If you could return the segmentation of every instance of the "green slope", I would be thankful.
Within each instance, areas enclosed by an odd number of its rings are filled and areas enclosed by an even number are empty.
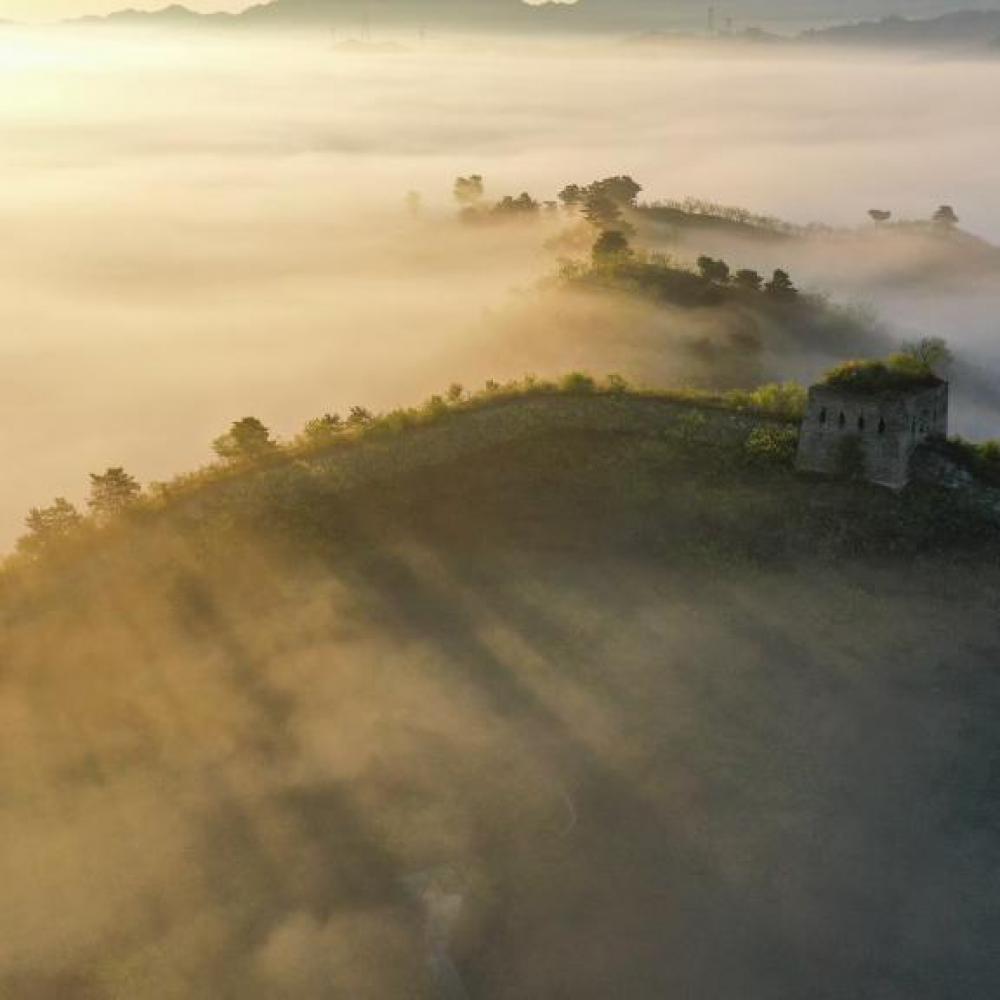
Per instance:
[[[338,481],[332,456],[247,472],[200,506],[188,494],[3,578],[0,692],[0,863],[5,895],[0,994],[14,998],[404,998],[443,996],[442,954],[451,960],[472,998],[729,998],[995,995],[1000,969],[993,943],[1000,912],[990,880],[1000,858],[994,765],[998,744],[996,529],[933,489],[898,496],[864,486],[797,479],[783,459],[747,446],[755,421],[712,424],[703,407],[653,427],[645,400],[614,399],[615,420],[601,398],[573,402],[591,426],[535,420],[524,434],[492,434],[509,408],[453,414],[451,428],[475,420],[477,447],[443,447],[432,426],[368,440],[379,474]]]

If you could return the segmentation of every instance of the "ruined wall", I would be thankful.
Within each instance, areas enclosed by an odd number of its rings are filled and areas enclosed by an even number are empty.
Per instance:
[[[895,488],[902,488],[909,482],[911,459],[915,449],[929,438],[948,435],[948,385],[942,385],[912,392],[871,395],[840,391],[826,386],[816,386],[810,390],[806,416],[801,430],[797,465],[800,470],[836,475],[842,471],[845,443],[853,439],[861,444],[867,478],[874,482]]]

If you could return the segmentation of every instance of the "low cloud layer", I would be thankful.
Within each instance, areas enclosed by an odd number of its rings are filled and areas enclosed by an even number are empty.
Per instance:
[[[643,54],[617,46],[407,43],[401,53],[357,55],[329,51],[323,39],[116,42],[99,35],[38,35],[6,38],[0,64],[0,114],[5,136],[0,212],[3,221],[0,371],[1,462],[11,470],[0,506],[0,537],[10,543],[27,508],[62,493],[78,498],[88,472],[121,463],[147,481],[205,461],[210,440],[232,419],[253,412],[284,435],[315,414],[360,403],[376,407],[412,402],[451,382],[517,373],[538,360],[532,353],[496,350],[490,313],[510,308],[512,290],[528,286],[554,265],[548,229],[468,231],[453,224],[450,185],[457,173],[482,172],[492,195],[525,190],[550,198],[565,182],[627,172],[642,180],[650,197],[701,195],[790,218],[854,225],[872,207],[892,208],[901,217],[926,217],[941,202],[953,203],[971,230],[1000,239],[1000,213],[995,202],[995,139],[987,127],[1000,64],[912,62],[889,57],[709,55],[695,51]],[[845,275],[834,256],[803,268],[805,282],[881,306],[906,334],[942,334],[994,363],[995,294],[888,292],[869,276]],[[582,362],[564,330],[552,366],[568,370]],[[424,195],[424,216],[410,219],[403,198],[412,189]]]

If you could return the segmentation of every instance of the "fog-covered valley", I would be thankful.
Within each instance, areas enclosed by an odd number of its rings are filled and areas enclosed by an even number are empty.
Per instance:
[[[803,395],[794,385],[750,393],[760,383],[813,380],[836,362],[939,336],[950,344],[953,430],[980,439],[1000,436],[1000,219],[990,118],[1000,62],[691,45],[646,49],[616,40],[385,38],[134,35],[54,29],[0,34],[0,275],[0,550],[12,551],[29,508],[66,496],[83,510],[89,475],[119,465],[146,484],[214,464],[137,498],[126,473],[84,520],[67,505],[36,510],[30,537],[0,570],[0,990],[2,1000],[487,1000],[709,997],[713,1000],[991,1000],[997,993],[997,610],[1000,599],[998,493],[923,483],[897,494],[861,481],[801,477],[792,469]],[[618,206],[627,246],[602,267],[600,231],[567,187],[629,174],[644,190]],[[258,435],[244,454],[218,435],[251,413],[284,441],[328,413],[287,450]],[[705,254],[728,263],[725,280],[705,278]]]
[[[940,203],[954,203],[967,230],[1000,240],[1000,218],[993,192],[994,141],[985,123],[1000,65],[915,61],[894,57],[763,58],[753,52],[636,57],[615,45],[434,44],[393,55],[333,53],[315,36],[284,43],[154,38],[113,41],[101,35],[40,33],[4,41],[0,109],[6,137],[0,205],[5,225],[2,366],[3,461],[8,477],[0,522],[9,541],[29,504],[79,490],[88,471],[122,463],[146,481],[204,461],[210,439],[235,417],[254,412],[281,433],[292,433],[308,416],[358,403],[376,407],[416,400],[448,383],[522,374],[536,359],[480,346],[492,330],[488,317],[552,269],[561,250],[544,249],[560,223],[469,232],[456,224],[450,185],[457,174],[482,173],[490,196],[526,191],[550,199],[568,182],[628,172],[645,185],[644,199],[702,196],[803,223],[862,224],[870,207],[891,208],[900,218],[927,218]],[[950,273],[900,280],[894,257],[907,253],[900,240],[890,256],[795,250],[784,262],[801,284],[872,305],[905,334],[941,334],[988,365],[995,364],[993,282],[957,293]],[[781,259],[782,249],[739,249],[740,265],[761,266]],[[569,341],[549,363],[563,371],[579,364]],[[409,190],[423,197],[421,217],[412,219],[403,202]],[[605,367],[625,364],[611,344]],[[990,434],[980,420],[961,429]]]

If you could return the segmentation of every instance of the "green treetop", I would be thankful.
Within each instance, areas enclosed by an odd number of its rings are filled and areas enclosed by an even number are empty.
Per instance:
[[[213,444],[213,449],[219,457],[231,462],[252,460],[273,451],[277,446],[268,429],[261,421],[254,417],[246,417],[233,423],[229,431],[215,440]]]
[[[91,485],[88,506],[94,515],[102,518],[114,516],[121,513],[133,505],[138,499],[141,489],[137,480],[119,467],[112,467],[102,474],[90,474]]]

